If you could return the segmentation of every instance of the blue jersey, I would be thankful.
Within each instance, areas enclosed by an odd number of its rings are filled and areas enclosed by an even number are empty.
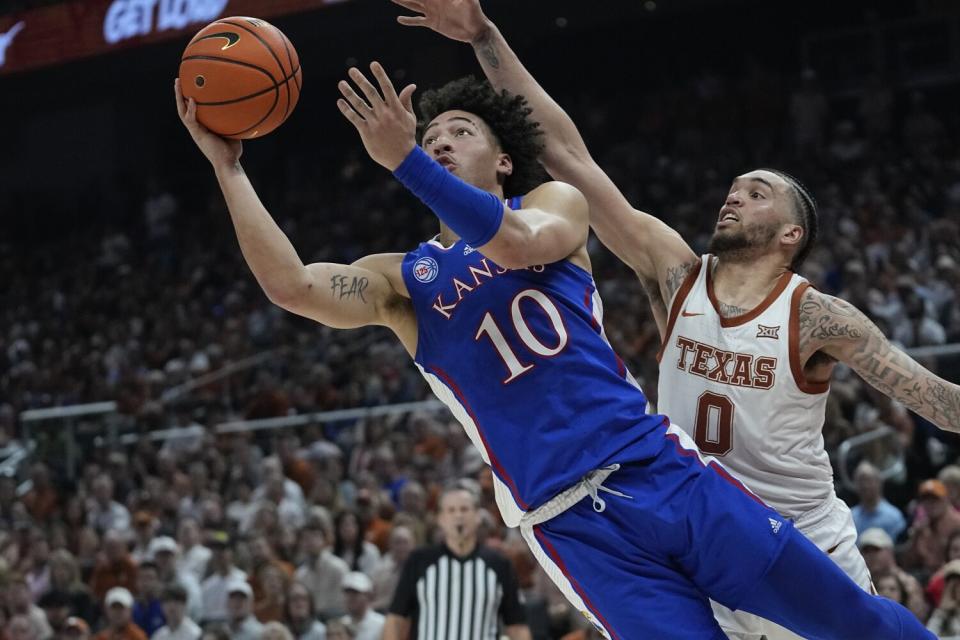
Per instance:
[[[418,342],[415,362],[437,396],[451,409],[494,472],[497,501],[506,524],[516,526],[524,511],[537,507],[627,449],[643,449],[643,435],[663,423],[662,417],[646,414],[646,398],[606,340],[602,327],[602,306],[591,274],[567,260],[515,270],[504,269],[460,240],[447,248],[432,240],[405,255],[401,269],[418,319]],[[510,208],[520,208],[516,198]]]

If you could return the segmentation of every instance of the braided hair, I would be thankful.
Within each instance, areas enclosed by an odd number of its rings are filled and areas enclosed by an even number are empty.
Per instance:
[[[797,271],[809,255],[813,248],[819,233],[819,223],[818,210],[816,201],[808,189],[796,178],[790,174],[780,170],[767,168],[762,170],[775,174],[787,182],[791,189],[794,202],[795,217],[796,223],[804,229],[804,236],[800,247],[791,262],[791,270]]]

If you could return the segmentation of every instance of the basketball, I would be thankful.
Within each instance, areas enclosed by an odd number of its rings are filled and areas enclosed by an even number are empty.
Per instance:
[[[247,17],[230,17],[218,20],[201,29],[188,44],[183,54],[179,70],[180,87],[185,98],[194,98],[197,104],[197,118],[200,123],[221,136],[238,139],[251,139],[266,135],[282,124],[290,116],[298,101],[302,84],[302,74],[298,56],[290,40],[278,29],[264,20]]]

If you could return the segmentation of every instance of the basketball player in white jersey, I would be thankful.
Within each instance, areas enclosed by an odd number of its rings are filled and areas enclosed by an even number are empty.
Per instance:
[[[526,96],[546,135],[542,163],[555,178],[575,185],[588,198],[592,226],[603,243],[636,272],[648,294],[662,339],[658,410],[691,434],[703,451],[717,457],[768,504],[779,510],[866,590],[871,587],[867,568],[855,545],[856,531],[848,508],[835,494],[831,469],[821,433],[830,377],[838,361],[847,364],[871,385],[946,430],[960,432],[960,387],[941,379],[892,346],[876,326],[848,302],[818,292],[794,272],[812,248],[817,228],[816,203],[800,183],[785,173],[759,169],[735,178],[720,210],[709,254],[698,257],[675,231],[653,216],[635,209],[591,157],[574,123],[524,68],[494,24],[483,13],[478,0],[392,0],[421,15],[398,18],[403,25],[428,27],[450,38],[472,44],[487,77],[495,87]],[[797,637],[771,623],[742,612],[735,613],[716,605],[718,621],[731,638],[745,639]]]

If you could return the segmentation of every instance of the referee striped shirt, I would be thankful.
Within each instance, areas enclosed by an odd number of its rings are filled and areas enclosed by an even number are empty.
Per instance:
[[[466,557],[458,557],[444,545],[415,550],[404,565],[390,610],[392,614],[411,619],[411,640],[496,640],[500,634],[501,623],[506,626],[525,623],[524,609],[519,600],[517,577],[509,560],[491,549],[479,547]]]

